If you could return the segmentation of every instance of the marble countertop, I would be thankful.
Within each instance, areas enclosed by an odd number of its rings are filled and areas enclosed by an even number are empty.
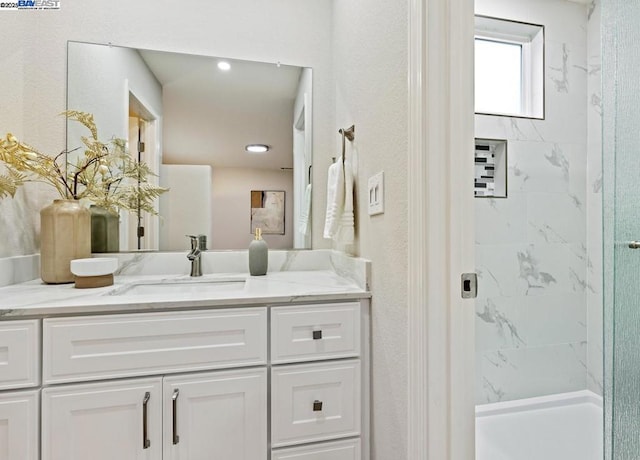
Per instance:
[[[76,289],[73,284],[47,285],[38,280],[8,286],[0,289],[0,320],[25,318],[131,312],[174,310],[189,308],[236,307],[263,304],[267,305],[369,298],[370,293],[352,281],[330,270],[308,270],[304,271],[286,271],[270,273],[264,276],[253,277],[245,273],[216,273],[197,278],[181,275],[154,275],[116,276],[114,286],[91,289]],[[169,285],[180,286],[175,292]],[[135,292],[139,285],[143,288]]]

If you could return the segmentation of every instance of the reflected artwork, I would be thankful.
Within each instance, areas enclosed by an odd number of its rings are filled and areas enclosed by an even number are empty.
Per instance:
[[[269,191],[259,190],[257,191],[251,191],[251,225],[250,232],[254,234],[256,228],[260,228],[263,234],[274,234],[285,235],[285,191]]]

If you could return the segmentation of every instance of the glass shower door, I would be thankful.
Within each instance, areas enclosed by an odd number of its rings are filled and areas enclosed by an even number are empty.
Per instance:
[[[603,74],[603,169],[604,225],[605,399],[605,458],[613,460],[640,459],[640,248],[640,244],[632,243],[640,240],[640,47],[640,0],[602,0]]]

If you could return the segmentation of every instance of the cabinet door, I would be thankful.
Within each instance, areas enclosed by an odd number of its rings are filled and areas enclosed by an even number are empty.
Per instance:
[[[0,394],[0,460],[37,460],[39,451],[38,422],[38,391],[26,391]]]
[[[42,460],[158,460],[162,458],[162,402],[161,378],[155,378],[46,388],[42,390]]]
[[[265,368],[237,371],[224,371],[188,376],[165,377],[164,382],[164,460],[209,460],[213,459],[236,460],[267,460],[267,378]]]

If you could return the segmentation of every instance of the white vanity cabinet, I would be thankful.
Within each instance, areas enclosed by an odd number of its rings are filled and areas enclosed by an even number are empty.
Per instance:
[[[0,460],[287,460],[365,460],[369,458],[369,301],[364,300],[298,304],[230,307],[215,305],[196,309],[73,316],[0,322]]]
[[[369,338],[369,312],[367,304],[359,302],[342,302],[300,306],[276,306],[271,309],[271,433],[272,459],[329,460],[337,459],[359,460],[368,458]],[[290,448],[304,443],[305,448]],[[345,440],[335,445],[336,440]]]
[[[207,458],[233,460],[266,460],[267,442],[267,387],[266,368],[248,370],[220,371],[202,374],[143,379],[129,379],[105,382],[44,388],[42,395],[42,460],[111,460],[115,459],[166,460],[193,460]]]
[[[170,459],[193,460],[205,458],[232,460],[267,460],[267,308],[246,308],[68,317],[43,320],[43,383],[54,385],[42,389],[42,460],[131,459]],[[96,380],[104,380],[98,383],[74,384]],[[239,367],[247,369],[211,371]]]

